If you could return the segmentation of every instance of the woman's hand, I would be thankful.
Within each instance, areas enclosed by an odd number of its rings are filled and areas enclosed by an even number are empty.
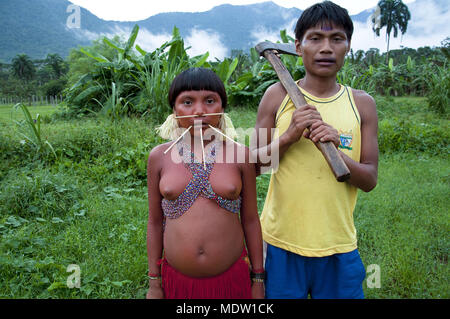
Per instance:
[[[154,284],[151,282],[154,280],[151,280],[149,289],[146,295],[146,299],[164,299],[164,293],[160,283]]]
[[[264,299],[265,297],[264,287],[264,283],[257,282],[253,282],[252,285],[251,290],[252,288],[252,299]]]

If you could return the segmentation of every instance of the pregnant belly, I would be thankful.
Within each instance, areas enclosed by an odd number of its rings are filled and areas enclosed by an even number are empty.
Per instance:
[[[189,210],[180,217],[176,219],[167,219],[164,235],[164,255],[170,265],[185,275],[193,277],[206,277],[218,275],[228,269],[241,256],[244,246],[244,237],[241,224],[238,215],[217,206],[217,204],[205,198],[198,198]]]

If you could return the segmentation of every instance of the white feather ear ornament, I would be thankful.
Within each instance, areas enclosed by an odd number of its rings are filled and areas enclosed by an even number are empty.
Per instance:
[[[166,119],[164,123],[156,128],[156,130],[159,136],[164,139],[169,140],[174,140],[178,138],[183,131],[179,126],[177,121],[173,113],[166,118]]]
[[[229,114],[224,113],[221,117],[219,124],[219,130],[221,130],[223,134],[227,135],[227,137],[228,137],[234,140],[234,139],[238,137],[235,129],[231,119],[228,115]]]

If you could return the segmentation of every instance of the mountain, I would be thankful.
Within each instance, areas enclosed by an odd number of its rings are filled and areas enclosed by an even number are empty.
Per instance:
[[[68,22],[73,11],[69,9],[72,3],[66,0],[0,0],[0,61],[9,62],[16,54],[24,53],[35,59],[42,59],[49,53],[57,53],[64,57],[68,56],[70,49],[82,45],[89,45],[91,41],[104,35],[111,37],[116,34],[128,35],[134,24],[138,24],[141,30],[137,43],[147,50],[152,50],[168,39],[174,26],[178,27],[182,36],[188,44],[204,53],[206,51],[221,50],[216,56],[229,56],[232,48],[246,51],[260,41],[273,39],[284,28],[292,35],[295,22],[302,11],[296,8],[285,8],[270,2],[248,5],[221,5],[205,12],[189,13],[177,12],[157,14],[141,21],[131,22],[106,21],[99,18],[84,8],[80,8],[80,28],[72,28]],[[432,4],[433,10],[445,13],[444,17],[448,16],[449,0],[417,0],[409,5],[413,17],[419,16],[422,22],[407,28],[408,32],[423,33],[424,28],[435,28],[437,21],[433,21],[426,25],[423,16],[426,12],[423,7]],[[352,17],[353,21],[364,25],[374,9],[369,8]],[[449,30],[445,24],[448,19],[444,18],[439,28]]]
[[[25,53],[35,59],[43,58],[49,53],[57,53],[64,57],[68,55],[70,49],[79,45],[88,45],[92,40],[104,35],[111,36],[116,33],[123,34],[131,30],[134,24],[138,24],[141,29],[154,36],[161,34],[169,35],[175,25],[179,28],[182,38],[188,37],[191,33],[192,29],[213,31],[220,35],[220,40],[226,48],[247,49],[253,45],[249,31],[259,27],[265,30],[278,31],[285,25],[287,20],[296,18],[301,14],[301,10],[293,8],[287,9],[270,2],[244,6],[222,5],[215,7],[210,11],[194,13],[188,13],[178,12],[157,14],[145,20],[134,22],[105,21],[97,17],[82,7],[80,13],[80,29],[68,27],[66,23],[72,11],[67,12],[71,2],[64,0],[0,0],[0,26],[3,31],[0,35],[0,61],[9,61],[19,53]]]
[[[287,9],[279,6],[272,2],[266,2],[252,5],[222,5],[215,7],[209,11],[194,13],[167,13],[155,15],[146,20],[139,22],[140,27],[146,28],[154,33],[166,32],[172,29],[174,24],[178,27],[183,38],[189,36],[192,29],[203,30],[211,30],[221,35],[221,40],[227,48],[236,49],[248,49],[254,45],[251,36],[251,31],[259,28],[279,31],[285,26],[288,21],[298,18],[302,11],[295,8]]]
[[[16,55],[20,53],[24,53],[35,59],[45,58],[48,53],[57,53],[64,57],[68,55],[70,48],[77,47],[77,45],[89,45],[92,39],[86,37],[86,32],[93,31],[97,33],[109,32],[116,24],[115,22],[105,21],[98,18],[88,11],[82,8],[80,14],[82,25],[82,30],[73,29],[69,29],[66,22],[70,14],[67,10],[71,3],[65,0],[0,0],[0,24],[2,32],[0,34],[0,61],[9,61]]]

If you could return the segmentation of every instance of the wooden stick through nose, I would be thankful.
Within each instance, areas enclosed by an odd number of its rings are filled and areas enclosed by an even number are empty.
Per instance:
[[[185,118],[196,117],[205,116],[209,116],[222,115],[225,113],[206,113],[208,114],[198,115],[190,115],[180,116],[176,116],[175,119]]]

